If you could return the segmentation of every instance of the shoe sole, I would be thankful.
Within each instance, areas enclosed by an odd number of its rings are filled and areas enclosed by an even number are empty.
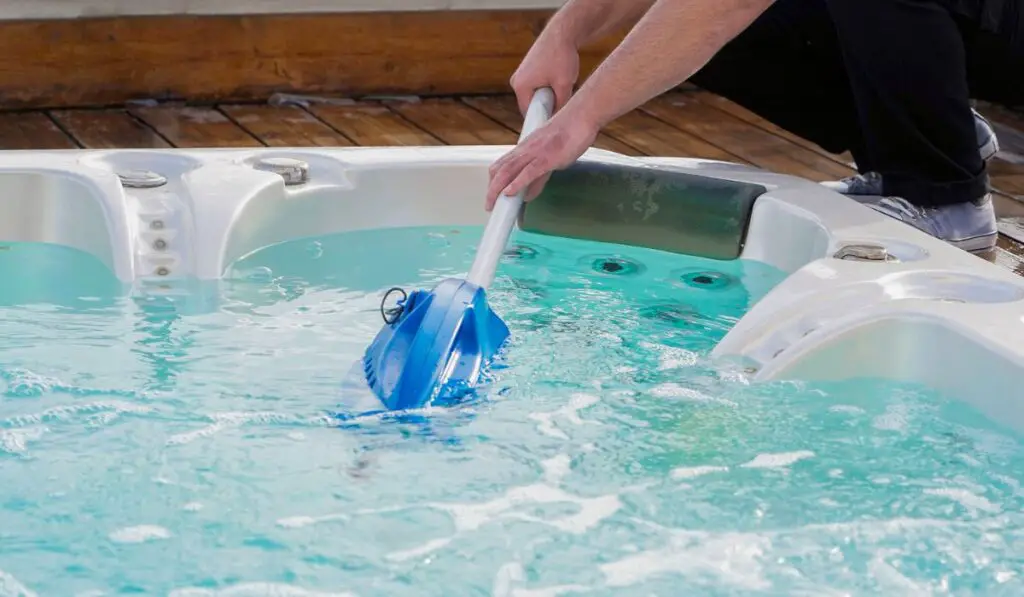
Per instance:
[[[998,231],[993,233],[954,241],[952,240],[946,240],[946,242],[958,248],[972,253],[991,249],[997,244]]]

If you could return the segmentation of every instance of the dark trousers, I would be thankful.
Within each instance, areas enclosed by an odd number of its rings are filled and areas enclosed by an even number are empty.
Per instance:
[[[1024,105],[1024,0],[776,0],[775,4],[713,58],[691,81],[704,89],[726,97],[786,130],[808,139],[836,154],[849,149],[861,172],[876,171],[882,174],[885,193],[928,207],[980,199],[989,189],[989,178],[979,148],[969,101],[973,98],[1009,105]]]

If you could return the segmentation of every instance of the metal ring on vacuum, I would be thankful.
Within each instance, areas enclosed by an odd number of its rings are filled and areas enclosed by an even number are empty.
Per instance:
[[[380,305],[380,311],[383,319],[386,324],[390,325],[396,322],[401,316],[404,310],[402,304],[408,297],[407,293],[401,287],[393,287],[386,292]],[[392,293],[397,291],[403,295],[397,306],[390,309],[385,309],[385,304]]]

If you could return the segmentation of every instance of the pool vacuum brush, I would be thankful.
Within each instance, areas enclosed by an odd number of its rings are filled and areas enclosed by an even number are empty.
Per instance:
[[[486,226],[473,263],[466,279],[447,278],[430,290],[416,290],[408,294],[392,309],[381,309],[386,323],[364,353],[363,370],[368,387],[384,407],[379,410],[399,411],[446,404],[459,399],[478,382],[480,375],[504,344],[509,335],[508,325],[487,305],[486,290],[492,281],[523,202],[523,192],[513,197],[499,196]],[[542,88],[535,93],[529,106],[519,139],[520,143],[550,118],[554,105],[552,89]]]

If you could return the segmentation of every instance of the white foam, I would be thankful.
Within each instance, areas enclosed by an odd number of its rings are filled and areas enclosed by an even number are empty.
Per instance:
[[[432,507],[448,512],[453,518],[457,532],[473,531],[490,522],[505,517],[509,517],[533,521],[549,525],[574,534],[582,534],[616,512],[622,506],[617,494],[612,494],[587,498],[572,495],[559,488],[544,484],[513,487],[502,496],[491,501],[480,504],[432,504]],[[541,519],[515,512],[516,508],[524,504],[574,503],[580,508],[577,513],[553,520]]]
[[[247,424],[262,424],[303,422],[305,421],[292,415],[273,412],[225,412],[212,414],[213,423],[199,429],[174,435],[165,440],[167,445],[183,445],[196,440],[212,436],[224,430],[237,428]]]
[[[113,541],[119,543],[141,543],[153,540],[167,539],[171,537],[170,531],[163,527],[154,525],[140,525],[136,526],[123,528],[110,533],[109,538]]]
[[[781,453],[766,453],[758,455],[752,460],[740,466],[744,468],[781,468],[789,466],[801,460],[814,457],[814,452],[806,451],[800,451]]]
[[[427,503],[425,507],[446,512],[451,516],[455,529],[453,534],[447,537],[433,539],[419,546],[391,553],[387,557],[392,560],[405,560],[425,556],[448,545],[460,535],[476,531],[488,524],[503,519],[513,519],[547,525],[564,532],[580,535],[595,527],[621,509],[622,504],[618,493],[591,497],[579,497],[546,483],[539,483],[511,488],[502,496],[483,503]],[[521,507],[537,504],[556,504],[560,503],[575,504],[578,509],[575,513],[552,519],[541,518],[523,512]],[[547,461],[548,478],[552,476],[552,471],[561,474],[565,460],[560,456]],[[401,510],[406,508],[393,508],[385,510],[376,510],[370,512],[392,511]]]
[[[203,504],[198,502],[190,502],[183,505],[182,510],[190,512],[197,512],[203,509]]]
[[[707,402],[723,404],[733,406],[737,403],[727,399],[710,396],[695,389],[673,382],[666,382],[653,387],[649,390],[649,394],[655,397],[662,398],[666,398],[681,399],[698,402]]]
[[[666,370],[694,366],[698,360],[696,353],[685,351],[680,351],[680,353],[685,353],[680,356],[662,355],[659,358],[658,370]]]
[[[586,422],[579,416],[578,412],[599,402],[599,397],[590,394],[576,393],[571,395],[567,405],[552,412],[544,413],[530,413],[529,418],[539,423],[537,427],[538,431],[545,435],[559,439],[568,440],[568,435],[555,424],[555,418],[561,418],[571,424],[579,426],[586,424],[600,424],[595,422]]]
[[[945,497],[957,502],[967,509],[973,511],[979,510],[988,513],[997,513],[1001,511],[1001,508],[987,499],[964,489],[954,488],[930,488],[923,490],[925,494],[934,496]]]
[[[27,451],[28,443],[42,437],[49,430],[45,427],[30,427],[28,428],[0,430],[0,451],[6,452],[12,454],[21,454]]]
[[[586,592],[590,588],[579,585],[561,585],[528,589],[514,586],[525,581],[525,572],[520,562],[510,562],[501,566],[496,575],[492,591],[492,597],[557,597],[561,595],[580,592]]]
[[[885,560],[886,555],[892,555],[899,552],[890,552],[886,551],[875,555],[868,563],[868,571],[875,582],[887,588],[885,593],[907,595],[929,595],[933,593],[924,585],[917,583],[903,575],[894,567]]]
[[[857,415],[864,414],[866,411],[862,408],[850,405],[835,405],[828,408],[829,412],[846,414]]]
[[[525,588],[514,588],[510,594],[510,597],[557,597],[565,594],[582,593],[589,592],[591,588],[581,585],[558,585],[554,586],[529,589]]]
[[[874,418],[872,424],[874,428],[885,431],[904,432],[907,430],[909,423],[909,412],[906,405],[892,405],[887,407],[885,413]]]
[[[286,528],[298,528],[326,522],[343,521],[350,519],[346,514],[330,514],[318,517],[304,516],[298,516],[280,519],[275,523],[279,526]]]
[[[547,483],[552,484],[558,484],[571,471],[571,458],[566,454],[560,454],[542,462],[542,467],[544,471],[544,478]]]
[[[1014,489],[1014,494],[1019,496],[1021,488],[1021,483],[1015,478],[1000,474],[994,474],[993,478],[1002,482],[1008,485]]]
[[[609,586],[619,588],[636,584],[654,576],[671,573],[693,576],[714,576],[717,582],[749,590],[763,590],[772,586],[764,576],[761,558],[771,545],[767,537],[740,533],[725,533],[714,535],[699,532],[677,531],[672,534],[669,546],[663,549],[646,551],[599,566]]]
[[[0,569],[0,597],[37,597],[37,594],[29,589],[19,581],[12,575]]]
[[[492,586],[492,597],[511,597],[514,583],[522,582],[525,577],[525,573],[521,564],[517,562],[509,562],[501,566],[496,574],[494,582]]]
[[[7,372],[5,394],[21,397],[36,397],[61,385],[60,380],[54,378],[41,375],[25,369],[12,369]]]
[[[676,479],[689,479],[717,472],[728,472],[728,467],[718,466],[697,466],[695,467],[680,467],[672,470],[670,474],[671,478]]]
[[[798,559],[809,554],[830,552],[838,542],[854,542],[865,545],[882,543],[895,538],[905,539],[913,533],[928,531],[936,550],[951,557],[959,557],[961,531],[976,532],[987,528],[998,534],[1006,528],[1007,521],[995,518],[966,522],[957,522],[934,519],[895,518],[884,520],[860,520],[848,522],[805,525],[801,527],[773,529],[755,533],[733,532],[712,532],[672,529],[653,523],[639,520],[635,521],[667,534],[666,545],[626,556],[601,566],[607,585],[616,588],[639,584],[653,577],[673,574],[720,589],[724,586],[732,586],[747,591],[762,591],[771,587],[763,566],[772,561],[774,575],[782,574],[795,581],[802,580],[799,570],[787,566],[786,561],[792,557]],[[871,577],[879,586],[878,594],[928,595],[933,588],[912,583],[883,559],[877,558],[871,564]],[[840,591],[814,584],[785,591],[786,595],[846,595]],[[841,552],[833,551],[829,559],[838,565],[843,560]],[[941,579],[933,590],[943,593]]]
[[[291,585],[275,583],[245,583],[222,589],[190,588],[173,589],[167,597],[355,597],[355,593],[345,592],[319,592],[305,589]]]
[[[447,546],[456,538],[453,536],[434,539],[414,548],[392,552],[386,555],[386,559],[393,561],[405,561],[420,558],[428,555]]]
[[[1011,580],[1017,576],[1017,572],[1005,570],[1000,570],[995,573],[995,578],[998,583],[1002,584],[1007,582]]]
[[[653,344],[644,343],[644,348],[657,350],[659,353],[659,362],[658,369],[663,370],[674,369],[684,367],[691,367],[697,364],[699,356],[696,352],[684,349],[673,347],[661,346]]]
[[[537,429],[541,434],[561,440],[569,440],[569,436],[559,429],[554,422],[554,418],[560,411],[545,413],[531,413],[529,416],[530,419],[538,422]]]
[[[152,412],[152,408],[126,402],[116,401],[100,401],[91,403],[67,405],[50,408],[36,414],[17,415],[3,420],[2,425],[9,427],[20,427],[33,426],[50,421],[62,421],[75,418],[79,415],[89,416],[105,412],[111,412],[118,415],[131,413],[135,414]]]

